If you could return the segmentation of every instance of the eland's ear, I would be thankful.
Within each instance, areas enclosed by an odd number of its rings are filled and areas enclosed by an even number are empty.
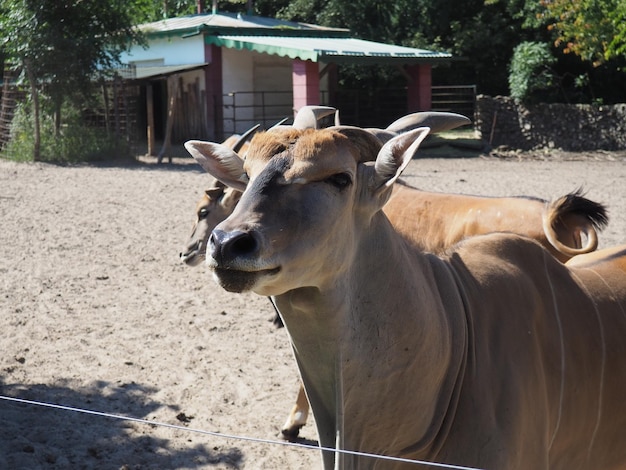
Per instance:
[[[366,129],[353,126],[336,126],[328,128],[340,133],[348,138],[353,146],[357,149],[359,156],[359,162],[361,163],[369,161],[374,161],[382,146],[382,143],[375,134]]]
[[[384,187],[390,187],[397,178],[398,178],[414,156],[420,144],[428,134],[430,130],[428,127],[422,127],[397,136],[385,143],[379,152],[374,165],[374,172],[369,186],[376,192]]]
[[[185,147],[192,156],[202,167],[206,171],[224,184],[238,190],[243,192],[247,185],[248,179],[243,168],[243,160],[230,148],[221,144],[209,142],[192,140],[185,143]]]
[[[206,194],[208,198],[215,201],[222,197],[224,194],[225,187],[221,185],[219,185],[205,190],[205,194]]]

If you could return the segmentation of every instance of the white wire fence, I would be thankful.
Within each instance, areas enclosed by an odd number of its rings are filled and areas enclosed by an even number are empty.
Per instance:
[[[137,423],[152,427],[160,427],[224,439],[261,443],[270,446],[277,446],[297,448],[304,451],[329,452],[337,454],[349,455],[401,463],[413,464],[418,468],[438,468],[454,470],[483,470],[479,468],[416,460],[370,453],[324,447],[295,442],[272,440],[240,435],[209,431],[185,426],[149,420],[83,408],[74,407],[8,396],[0,395],[0,400],[34,406],[49,408],[71,413],[80,413],[98,417]]]

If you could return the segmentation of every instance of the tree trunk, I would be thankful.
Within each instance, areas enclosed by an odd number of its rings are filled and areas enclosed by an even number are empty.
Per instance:
[[[61,101],[59,101],[55,103],[54,119],[54,131],[55,139],[58,139],[60,137],[61,119],[61,111],[62,105]]]
[[[25,70],[31,89],[31,93],[33,105],[34,131],[33,158],[34,161],[39,161],[40,159],[41,136],[40,121],[40,109],[37,82],[30,60],[26,59],[24,61]]]

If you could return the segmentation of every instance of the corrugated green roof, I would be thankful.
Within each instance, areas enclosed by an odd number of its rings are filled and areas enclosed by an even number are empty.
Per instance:
[[[207,14],[168,19],[138,26],[147,36],[186,36],[203,34],[207,43],[229,48],[249,50],[264,53],[319,62],[380,63],[390,62],[394,63],[439,62],[452,60],[452,54],[386,44],[352,38],[348,29],[333,28],[261,17],[236,14],[224,13],[220,14]]]
[[[370,62],[381,63],[386,61],[399,62],[415,62],[424,61],[428,62],[451,59],[451,54],[380,43],[351,38],[303,37],[232,35],[223,35],[213,36],[209,35],[205,37],[206,42],[222,47],[241,49],[305,60],[328,62]]]

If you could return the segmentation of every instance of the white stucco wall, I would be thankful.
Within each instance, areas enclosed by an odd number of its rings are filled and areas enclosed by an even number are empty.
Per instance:
[[[225,93],[249,91],[253,90],[253,66],[250,51],[244,50],[239,51],[234,49],[222,48],[222,55],[223,92]]]
[[[266,54],[252,53],[254,72],[254,80],[256,89],[260,91],[270,90],[291,91],[292,87],[292,60],[289,58]]]
[[[167,38],[157,38],[150,40],[150,47],[146,49],[138,45],[131,46],[130,51],[122,54],[121,59],[123,63],[129,63],[154,60],[163,59],[163,65],[176,65],[199,64],[204,63],[204,47],[202,35],[197,35],[186,38],[177,37]]]

